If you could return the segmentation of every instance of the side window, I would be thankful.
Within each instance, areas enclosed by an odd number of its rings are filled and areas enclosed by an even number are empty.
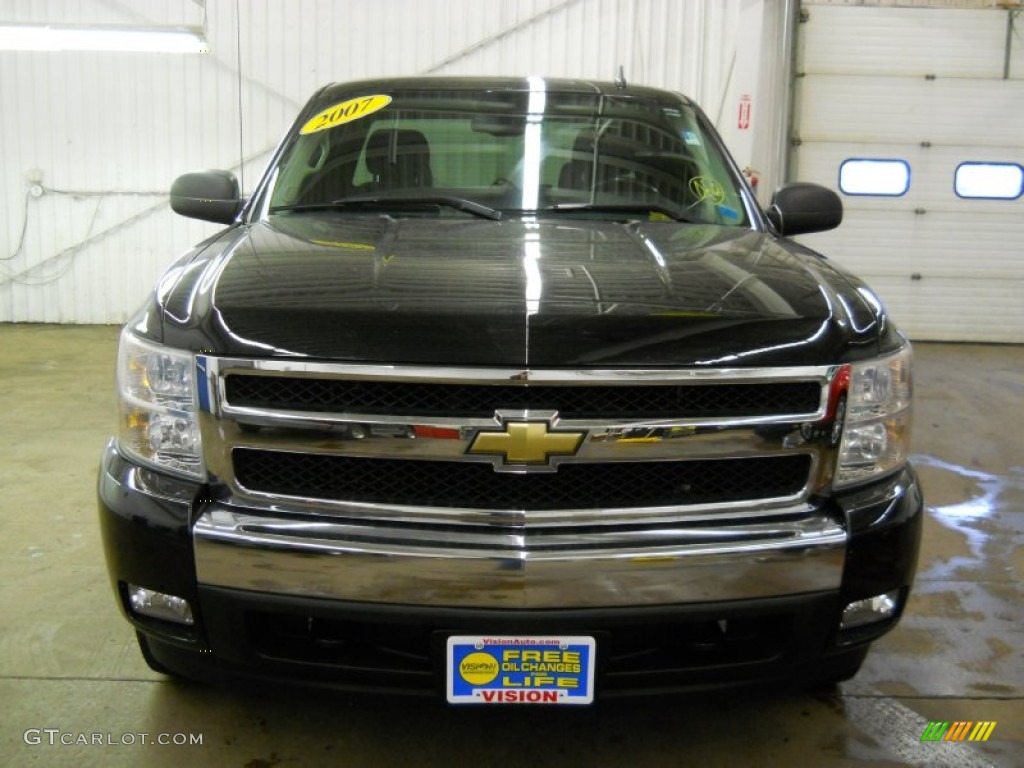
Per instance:
[[[842,162],[839,169],[839,188],[845,195],[902,196],[908,191],[911,177],[910,166],[906,161],[899,159],[850,158]]]
[[[1021,165],[1014,163],[986,162],[963,162],[956,169],[954,179],[954,190],[957,196],[962,198],[985,199],[1014,200],[1024,195],[1024,169]]]

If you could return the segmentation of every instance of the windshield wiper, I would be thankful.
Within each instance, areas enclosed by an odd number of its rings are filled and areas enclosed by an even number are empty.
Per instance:
[[[397,197],[375,196],[343,198],[329,202],[275,206],[270,209],[270,213],[277,213],[285,211],[304,211],[346,209],[379,210],[385,212],[398,208],[402,209],[443,206],[457,209],[489,220],[501,220],[502,215],[500,211],[471,200],[451,195],[426,195],[413,197]]]
[[[538,209],[538,213],[553,211],[611,213],[661,214],[675,221],[697,224],[706,223],[706,222],[686,216],[673,208],[656,204],[640,203],[633,204],[629,203],[622,204],[608,203],[592,203],[580,202],[557,204]]]

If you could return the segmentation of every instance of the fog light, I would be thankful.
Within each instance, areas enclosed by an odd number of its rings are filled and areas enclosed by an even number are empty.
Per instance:
[[[847,605],[843,611],[840,629],[844,630],[892,618],[897,612],[899,601],[899,589],[876,596],[853,602]]]
[[[128,589],[129,604],[133,613],[180,624],[192,625],[194,621],[191,609],[187,601],[183,598],[155,591],[129,584]]]

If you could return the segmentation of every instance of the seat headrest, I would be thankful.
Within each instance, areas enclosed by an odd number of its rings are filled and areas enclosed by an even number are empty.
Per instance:
[[[378,183],[388,186],[432,186],[432,177],[430,167],[430,149],[426,138],[422,132],[409,129],[381,129],[372,134],[367,143],[365,160],[368,169]]]

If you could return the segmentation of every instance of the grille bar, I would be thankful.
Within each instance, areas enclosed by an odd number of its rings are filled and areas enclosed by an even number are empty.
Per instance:
[[[530,386],[367,381],[308,377],[229,374],[225,378],[226,399],[230,406],[302,411],[480,418],[491,417],[496,409],[558,411],[562,418],[578,419],[770,416],[814,413],[820,405],[821,384],[815,381],[641,386],[620,386],[598,385],[569,387],[545,385]]]
[[[801,493],[808,479],[811,457],[807,454],[751,458],[680,461],[582,463],[561,465],[556,473],[496,474],[490,464],[464,462],[382,459],[237,448],[232,452],[237,483],[252,492],[342,501],[435,507],[507,510],[543,510],[653,507],[783,498]]]

